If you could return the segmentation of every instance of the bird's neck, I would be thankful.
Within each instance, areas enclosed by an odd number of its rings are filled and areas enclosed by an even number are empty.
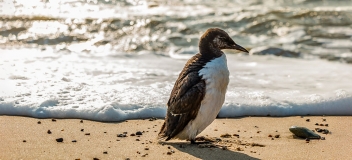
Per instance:
[[[202,55],[206,57],[208,57],[212,59],[215,58],[219,57],[224,53],[217,47],[216,47],[212,44],[208,42],[204,41],[200,41],[199,46],[199,50]]]

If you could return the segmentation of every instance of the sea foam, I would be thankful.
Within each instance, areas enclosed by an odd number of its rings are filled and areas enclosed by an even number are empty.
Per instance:
[[[20,50],[1,50],[2,58],[0,68],[0,115],[15,115],[42,118],[76,118],[100,121],[120,121],[128,119],[141,119],[151,117],[164,117],[167,109],[166,104],[174,83],[186,60],[148,54],[128,56],[90,56],[83,56],[76,54],[63,54],[45,53],[37,50],[24,49]],[[296,59],[270,56],[248,56],[228,54],[228,67],[230,71],[230,80],[224,104],[218,117],[261,116],[333,115],[352,115],[352,89],[350,83],[352,76],[352,65],[321,60]]]

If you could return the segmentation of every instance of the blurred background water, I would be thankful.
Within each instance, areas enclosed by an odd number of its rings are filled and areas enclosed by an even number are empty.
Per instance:
[[[162,1],[128,0],[124,1],[112,0],[0,0],[0,115],[20,115],[44,118],[81,118],[102,121],[116,121],[129,119],[165,116],[167,100],[176,79],[187,59],[198,52],[199,37],[210,27],[218,27],[223,29],[239,44],[250,50],[250,55],[226,50],[230,75],[230,82],[223,107],[220,112],[219,117],[232,117],[249,115],[272,116],[313,115],[352,115],[352,0],[266,0],[221,0],[217,1],[185,0]]]
[[[196,54],[198,49],[197,45],[200,36],[208,27],[219,27],[224,29],[240,44],[249,49],[262,46],[277,47],[300,53],[300,57],[314,56],[331,60],[352,63],[352,0],[299,0],[295,1],[283,0],[270,0],[266,1],[256,0],[227,0],[211,1],[189,0],[157,1],[135,0],[45,0],[1,0],[0,13],[0,48],[33,47],[45,50],[49,47],[58,52],[88,54],[94,54],[108,51],[112,51],[116,54],[137,54],[144,53],[161,54],[167,56],[181,54]]]

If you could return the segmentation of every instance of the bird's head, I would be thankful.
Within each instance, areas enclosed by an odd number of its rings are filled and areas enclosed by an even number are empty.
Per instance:
[[[235,43],[227,33],[221,29],[217,28],[210,28],[203,34],[200,40],[199,45],[200,49],[209,47],[213,49],[213,50],[232,49],[238,50],[249,53],[248,52],[246,49],[239,45]]]

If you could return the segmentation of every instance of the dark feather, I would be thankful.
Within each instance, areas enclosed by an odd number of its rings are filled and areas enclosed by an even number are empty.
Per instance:
[[[165,122],[160,131],[159,136],[164,137],[168,137],[166,141],[175,136],[182,131],[189,121],[193,120],[196,116],[201,105],[201,102],[205,95],[205,89],[206,85],[204,80],[199,75],[199,70],[201,70],[207,62],[209,62],[211,59],[202,55],[198,53],[189,60],[180,74],[175,84],[170,96],[169,100],[167,104],[168,108],[167,114]]]

